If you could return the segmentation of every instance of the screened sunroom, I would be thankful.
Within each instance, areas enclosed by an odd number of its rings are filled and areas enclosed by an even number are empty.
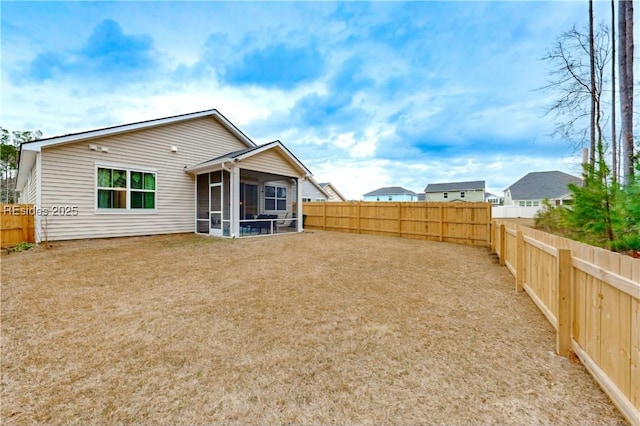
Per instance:
[[[187,172],[195,175],[196,193],[196,206],[195,229],[197,233],[223,237],[242,237],[272,235],[302,231],[302,204],[301,183],[310,173],[278,140],[268,144],[235,152],[186,168]]]

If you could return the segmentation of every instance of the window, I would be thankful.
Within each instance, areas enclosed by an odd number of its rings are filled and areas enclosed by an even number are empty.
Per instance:
[[[527,207],[531,207],[532,205],[532,201],[526,201],[526,205]]]
[[[302,201],[305,202],[310,202],[312,201],[311,198],[304,198],[303,196]]]
[[[276,210],[280,211],[280,210],[284,211],[287,209],[286,200],[286,188],[277,186],[265,185],[265,210],[275,211]]]
[[[533,206],[538,207],[539,205],[539,201],[533,201]]]
[[[446,199],[448,198],[448,192],[444,192],[443,194],[443,198]]]
[[[525,206],[525,202],[523,201],[519,201],[519,205],[520,207],[524,207]]]
[[[96,204],[98,209],[111,209],[134,210],[155,209],[156,187],[156,174],[153,172],[141,171],[118,168],[109,168],[99,167],[97,170],[97,202]]]
[[[460,198],[465,198],[465,193],[466,192],[462,191],[460,193]]]

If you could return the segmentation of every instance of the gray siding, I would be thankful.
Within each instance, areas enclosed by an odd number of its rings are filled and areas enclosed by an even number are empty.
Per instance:
[[[184,167],[199,163],[246,146],[212,117],[206,117],[143,130],[55,147],[44,148],[42,154],[42,209],[57,206],[77,207],[78,216],[49,216],[46,226],[48,238],[52,240],[191,232],[195,230],[195,178],[183,171]],[[96,212],[96,164],[148,169],[156,171],[156,213]],[[110,152],[93,151],[88,148],[89,143],[108,148]],[[170,152],[173,145],[179,149],[176,153]]]

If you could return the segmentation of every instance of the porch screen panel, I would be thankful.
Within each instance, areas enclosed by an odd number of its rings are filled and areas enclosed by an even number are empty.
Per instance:
[[[197,176],[197,233],[209,233],[209,174],[201,174]]]
[[[230,219],[231,205],[231,177],[230,173],[226,171],[222,171],[223,205],[223,235],[228,236],[230,235],[230,227],[231,223]]]

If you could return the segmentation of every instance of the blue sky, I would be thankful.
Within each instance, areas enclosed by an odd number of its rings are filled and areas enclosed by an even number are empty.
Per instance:
[[[537,90],[546,84],[548,67],[541,59],[559,34],[587,21],[587,2],[319,2],[1,2],[1,125],[11,130],[41,130],[49,136],[216,108],[258,144],[280,139],[322,182],[330,181],[351,200],[381,186],[401,186],[419,193],[430,183],[485,179],[488,190],[502,196],[502,190],[530,171],[558,170],[580,175],[579,156],[565,142],[552,138],[553,118],[544,114],[554,95]],[[609,2],[596,2],[596,19],[609,21]]]

